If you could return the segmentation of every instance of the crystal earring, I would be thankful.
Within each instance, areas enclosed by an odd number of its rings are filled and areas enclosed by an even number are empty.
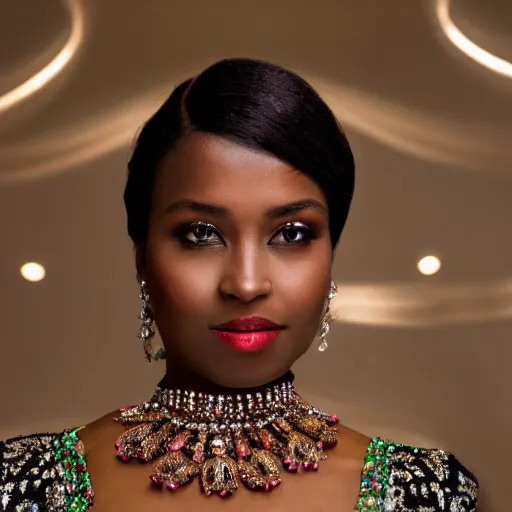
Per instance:
[[[322,326],[320,336],[320,342],[317,349],[321,352],[323,352],[328,348],[327,337],[330,330],[330,323],[333,317],[330,311],[331,307],[331,302],[337,292],[337,287],[334,281],[332,279],[327,299],[327,306],[324,314],[322,320]]]
[[[152,341],[155,335],[155,331],[153,326],[154,322],[154,318],[153,309],[150,302],[150,298],[147,289],[146,282],[141,279],[140,286],[140,292],[139,297],[142,304],[141,312],[139,316],[141,323],[137,337],[142,341],[146,360],[150,362],[153,360],[165,359],[165,350],[161,347],[154,355],[154,348],[152,344]]]

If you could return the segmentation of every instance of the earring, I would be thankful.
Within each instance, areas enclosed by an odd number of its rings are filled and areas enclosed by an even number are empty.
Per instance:
[[[140,292],[139,297],[142,304],[141,312],[139,316],[141,323],[137,337],[142,341],[146,360],[150,362],[153,360],[160,360],[165,358],[165,351],[162,347],[154,355],[154,349],[152,345],[152,341],[155,335],[155,331],[153,326],[154,318],[153,309],[150,302],[150,298],[147,289],[146,282],[141,279],[140,286]]]
[[[337,292],[337,287],[334,281],[332,279],[327,299],[327,305],[322,321],[322,327],[320,335],[320,342],[317,349],[321,352],[323,352],[328,348],[327,337],[330,330],[330,323],[333,317],[330,312],[331,306],[331,302]]]

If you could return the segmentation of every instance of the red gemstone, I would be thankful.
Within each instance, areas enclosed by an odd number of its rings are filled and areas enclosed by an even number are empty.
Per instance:
[[[334,425],[338,423],[339,423],[339,419],[337,415],[335,414],[333,414],[328,417],[327,421],[330,425]]]
[[[84,447],[83,443],[80,439],[75,445],[75,449],[79,455],[83,455],[85,450]]]
[[[178,451],[182,449],[185,445],[190,435],[186,432],[179,434],[170,442],[168,446],[169,450],[174,451]]]
[[[291,464],[290,463],[286,469],[290,472],[295,473],[298,471],[298,464],[296,463],[292,463]]]
[[[236,447],[237,455],[239,458],[243,458],[249,456],[251,453],[250,447],[246,444],[242,443],[238,443]]]

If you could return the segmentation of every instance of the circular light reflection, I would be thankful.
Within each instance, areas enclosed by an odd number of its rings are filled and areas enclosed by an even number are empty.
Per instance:
[[[23,265],[20,270],[21,274],[27,281],[34,282],[38,282],[44,279],[46,274],[45,268],[41,265],[35,262],[31,262]]]
[[[421,274],[429,276],[435,274],[440,270],[441,264],[440,260],[434,256],[426,256],[419,261],[417,267]]]
[[[508,78],[512,78],[512,63],[504,59],[500,58],[477,45],[472,41],[455,25],[450,16],[450,0],[438,0],[436,7],[436,14],[441,28],[446,37],[450,40],[453,45],[467,56],[484,67]]]
[[[71,28],[70,35],[65,45],[52,61],[26,81],[3,95],[0,95],[0,113],[7,110],[36,92],[46,85],[61,72],[69,63],[76,53],[84,37],[84,16],[82,6],[80,0],[68,0],[64,3],[68,9],[71,19]]]

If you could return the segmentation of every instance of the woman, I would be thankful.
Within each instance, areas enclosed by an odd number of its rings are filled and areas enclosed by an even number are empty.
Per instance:
[[[129,234],[135,245],[141,304],[139,336],[148,360],[166,358],[166,375],[149,401],[111,413],[86,427],[59,433],[16,438],[0,444],[0,493],[2,510],[93,510],[97,511],[224,510],[250,510],[475,511],[478,481],[452,454],[439,450],[417,448],[361,435],[339,424],[337,418],[306,403],[294,389],[291,367],[308,349],[320,329],[320,350],[327,348],[330,302],[337,290],[330,276],[334,251],[348,215],[354,187],[354,160],[347,140],[329,108],[303,79],[275,65],[250,59],[230,59],[219,62],[178,86],[141,131],[130,163],[125,195]],[[164,345],[160,348],[153,346],[156,325]],[[231,499],[212,501],[211,494]],[[152,465],[128,463],[134,458]]]

